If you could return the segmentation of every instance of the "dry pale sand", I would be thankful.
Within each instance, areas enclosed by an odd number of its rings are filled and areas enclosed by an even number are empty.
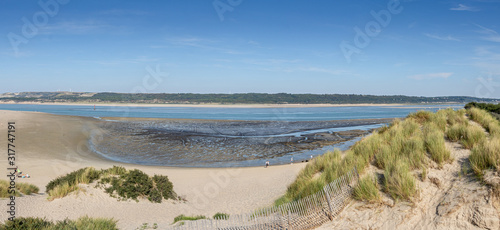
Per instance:
[[[287,187],[295,178],[297,174],[306,164],[275,166],[268,168],[261,167],[225,169],[221,168],[184,168],[158,167],[126,164],[109,161],[88,150],[87,143],[89,134],[96,131],[93,118],[62,116],[31,112],[0,111],[0,132],[4,133],[0,139],[0,146],[7,147],[7,133],[6,122],[16,121],[16,163],[22,171],[32,176],[28,179],[18,179],[17,182],[28,182],[36,185],[41,189],[40,194],[16,198],[17,216],[45,217],[51,220],[74,219],[86,215],[93,217],[104,217],[117,219],[120,229],[135,229],[144,223],[157,223],[160,229],[170,224],[175,216],[182,214],[211,216],[217,212],[224,212],[232,214],[249,212],[268,205],[285,192]],[[129,169],[137,168],[151,175],[158,174],[167,175],[174,185],[177,194],[186,198],[188,202],[177,202],[169,201],[157,204],[144,200],[138,201],[118,201],[102,191],[91,186],[83,186],[85,191],[49,202],[45,193],[45,185],[52,179],[83,167],[108,168],[114,165],[121,165]],[[4,210],[0,210],[0,219],[5,220],[8,200],[2,198],[0,205]],[[6,157],[1,157],[0,163],[5,174],[7,165]]]
[[[387,197],[383,197],[383,204],[369,204],[362,202],[352,201],[340,214],[334,221],[325,224],[316,230],[339,229],[500,229],[500,202],[497,197],[493,195],[492,189],[480,183],[471,171],[467,172],[470,167],[468,159],[471,151],[463,148],[459,143],[446,142],[446,146],[454,159],[451,163],[444,165],[441,170],[435,164],[428,169],[428,174],[424,181],[417,180],[420,191],[419,197],[413,203],[401,202],[394,204],[393,200]],[[368,172],[384,173],[384,172],[370,165]],[[418,173],[417,178],[420,178],[420,173]]]
[[[341,107],[364,106],[395,106],[408,105],[406,104],[371,104],[367,103],[357,104],[222,104],[212,103],[190,104],[159,104],[137,103],[48,103],[26,102],[15,102],[0,102],[0,104],[32,104],[55,105],[64,105],[87,106],[117,106],[140,107],[188,107],[211,108],[297,108],[320,107]]]

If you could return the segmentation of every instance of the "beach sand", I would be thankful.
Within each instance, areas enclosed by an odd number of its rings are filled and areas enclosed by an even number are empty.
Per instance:
[[[172,223],[174,217],[181,214],[211,216],[218,212],[234,214],[250,212],[260,207],[271,205],[273,201],[285,193],[287,187],[295,178],[297,174],[305,165],[299,163],[291,165],[273,166],[268,168],[260,167],[236,168],[180,168],[138,165],[119,163],[108,160],[90,151],[87,146],[89,134],[96,131],[95,119],[83,117],[55,115],[33,112],[0,111],[0,131],[4,133],[0,139],[0,146],[7,149],[7,122],[14,121],[16,126],[16,165],[25,173],[31,175],[30,179],[18,179],[17,182],[25,182],[37,185],[41,189],[40,194],[21,197],[16,199],[16,217],[45,217],[50,220],[76,219],[82,216],[114,218],[121,229],[135,229],[145,223],[157,223],[160,229]],[[112,167],[114,165],[121,165],[128,169],[139,169],[151,175],[158,174],[167,175],[172,182],[176,193],[185,198],[188,202],[166,201],[160,204],[152,203],[146,200],[134,201],[118,201],[102,191],[91,186],[83,185],[85,191],[49,202],[45,193],[45,187],[49,181],[78,169],[91,166],[97,169]],[[1,199],[0,205],[4,210],[0,210],[0,218],[4,221],[7,217],[7,199]],[[7,156],[0,158],[0,165],[6,174],[8,166]]]

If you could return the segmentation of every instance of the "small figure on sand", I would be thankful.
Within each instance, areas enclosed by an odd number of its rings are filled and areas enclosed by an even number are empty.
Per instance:
[[[310,155],[310,159],[312,160],[313,159],[313,155]]]
[[[269,161],[266,161],[265,166],[265,168],[269,167],[270,164]]]
[[[293,157],[291,157],[291,165],[293,165]]]
[[[22,171],[21,172],[19,168],[17,168],[16,171],[18,178],[30,178],[30,175],[26,173],[27,174],[23,174]]]

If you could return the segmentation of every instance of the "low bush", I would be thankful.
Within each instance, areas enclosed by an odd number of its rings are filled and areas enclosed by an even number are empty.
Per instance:
[[[63,197],[74,191],[79,189],[78,184],[87,184],[97,180],[99,185],[105,186],[109,184],[104,190],[112,196],[117,195],[122,198],[127,199],[132,199],[138,201],[138,197],[147,198],[152,202],[161,203],[163,198],[168,199],[177,199],[176,194],[173,189],[173,185],[169,180],[167,176],[157,175],[151,178],[143,172],[137,169],[128,171],[124,168],[120,166],[113,166],[112,168],[101,170],[96,170],[91,167],[80,169],[57,178],[48,183],[46,187],[50,200]]]
[[[86,216],[80,218],[76,220],[72,220],[66,219],[62,221],[58,221],[54,223],[43,218],[27,217],[18,217],[11,221],[7,221],[3,224],[0,224],[0,229],[11,230],[29,230],[33,229],[42,230],[71,230],[75,229],[82,230],[92,230],[96,229],[103,230],[117,230],[116,221],[112,219],[98,218],[91,218]]]
[[[155,184],[155,187],[159,190],[157,191],[161,191],[161,195],[166,199],[175,199],[178,197],[177,196],[173,189],[173,185],[170,181],[167,176],[158,175],[154,175],[152,179]]]
[[[11,230],[9,229],[16,230],[22,230],[43,229],[48,229],[48,228],[53,226],[54,224],[44,218],[26,217],[18,217],[13,220],[6,221],[4,224],[0,224],[0,229]]]

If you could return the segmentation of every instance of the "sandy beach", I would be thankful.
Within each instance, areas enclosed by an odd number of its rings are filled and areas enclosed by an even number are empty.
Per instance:
[[[17,216],[45,217],[51,220],[75,219],[81,216],[104,217],[117,219],[120,229],[135,229],[144,223],[156,223],[162,228],[172,223],[174,217],[181,214],[213,216],[217,211],[234,214],[248,212],[268,205],[285,192],[288,185],[294,180],[296,175],[306,164],[275,166],[269,168],[259,167],[235,168],[179,168],[125,164],[107,160],[90,151],[87,145],[89,136],[96,128],[93,118],[55,115],[33,112],[0,111],[0,130],[7,132],[6,123],[13,120],[16,124],[16,163],[22,171],[31,175],[30,179],[18,179],[17,182],[26,182],[34,184],[40,188],[40,194],[21,197],[16,200]],[[83,186],[86,191],[49,202],[44,190],[47,183],[57,177],[81,168],[91,166],[98,169],[111,167],[114,165],[121,165],[128,169],[139,169],[151,175],[158,174],[167,175],[174,185],[174,191],[188,202],[169,201],[157,204],[144,200],[138,201],[118,201],[102,191],[91,186]],[[8,166],[6,156],[0,160],[5,172]],[[1,199],[0,206],[6,208],[7,199]],[[0,146],[6,146],[7,138],[1,138]],[[0,219],[6,219],[6,211],[0,211]]]

